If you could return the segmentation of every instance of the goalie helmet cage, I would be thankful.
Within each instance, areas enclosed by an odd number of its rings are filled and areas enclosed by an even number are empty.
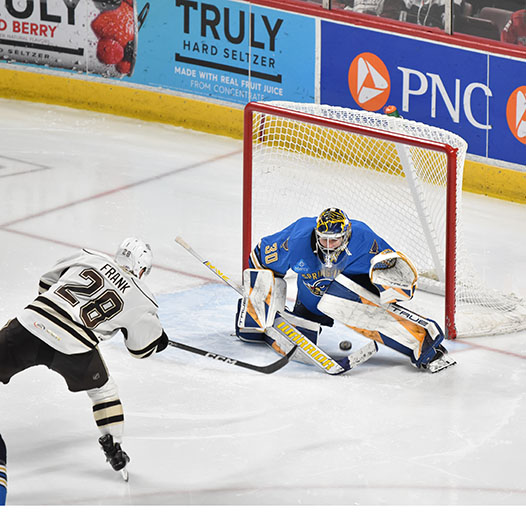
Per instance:
[[[304,104],[279,101],[266,103],[251,102],[245,106],[244,123],[243,240],[242,265],[246,267],[252,246],[262,237],[278,231],[302,216],[317,216],[324,208],[335,206],[345,210],[351,218],[363,221],[396,249],[408,255],[419,271],[418,289],[445,295],[444,325],[447,338],[506,333],[526,329],[526,303],[519,297],[486,288],[468,260],[461,233],[462,177],[467,145],[462,138],[448,131],[413,121],[365,111],[315,104]]]

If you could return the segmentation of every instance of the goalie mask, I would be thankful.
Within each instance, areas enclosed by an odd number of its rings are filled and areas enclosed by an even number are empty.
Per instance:
[[[141,278],[145,275],[149,275],[152,265],[153,255],[149,244],[147,244],[140,240],[135,238],[126,238],[120,245],[114,258],[115,262],[121,267],[128,271],[138,278]]]
[[[337,208],[328,208],[321,213],[317,220],[315,231],[316,241],[316,251],[320,259],[327,268],[331,268],[337,261],[339,257],[347,248],[351,234],[351,224],[349,219],[343,211]]]

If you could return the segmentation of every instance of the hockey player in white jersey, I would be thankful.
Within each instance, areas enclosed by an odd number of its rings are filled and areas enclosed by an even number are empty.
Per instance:
[[[108,461],[116,471],[123,469],[130,459],[121,447],[123,432],[124,415],[116,384],[107,369],[98,347],[99,343],[122,331],[127,350],[136,358],[145,358],[166,348],[168,341],[157,314],[158,307],[151,293],[141,279],[149,273],[152,265],[152,252],[149,245],[135,238],[127,238],[120,245],[114,258],[86,249],[61,260],[40,278],[38,296],[15,318],[9,321],[0,332],[0,380],[6,385],[14,374],[36,365],[44,365],[60,374],[65,380],[70,392],[86,391],[92,402],[94,418],[100,432],[99,442],[105,453]]]

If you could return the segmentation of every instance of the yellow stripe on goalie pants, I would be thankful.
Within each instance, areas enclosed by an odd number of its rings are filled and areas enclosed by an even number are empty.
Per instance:
[[[423,317],[395,303],[384,306],[378,303],[380,298],[341,274],[328,288],[318,305],[319,310],[325,314],[368,337],[385,345],[407,356],[418,366],[434,355],[434,347],[442,341],[443,337],[442,331],[434,321]]]

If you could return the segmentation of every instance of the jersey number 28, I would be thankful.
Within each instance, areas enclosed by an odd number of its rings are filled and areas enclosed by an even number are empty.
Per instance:
[[[123,301],[114,289],[107,289],[98,296],[90,301],[87,301],[80,309],[80,317],[86,327],[93,329],[103,322],[112,318],[122,311],[124,305]],[[73,306],[75,306],[80,302],[82,297],[89,299],[100,291],[104,284],[104,278],[94,269],[88,268],[80,272],[80,276],[90,283],[84,285],[65,284],[59,288],[54,292]]]

